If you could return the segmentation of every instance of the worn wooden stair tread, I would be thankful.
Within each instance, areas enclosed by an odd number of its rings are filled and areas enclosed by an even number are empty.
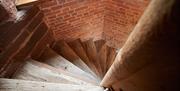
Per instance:
[[[34,81],[16,80],[18,79],[8,79],[0,78],[0,91],[103,91],[103,88],[101,87],[96,86],[80,85],[65,84],[55,83],[40,82]]]
[[[59,55],[51,49],[52,48],[47,47],[42,55],[41,54],[40,60],[47,64],[52,66],[58,69],[62,69],[68,72],[78,76],[85,79],[90,80],[95,82],[92,83],[96,83],[99,84],[99,80],[98,82],[97,78],[94,77],[90,74],[84,71],[73,64],[61,56]]]
[[[94,42],[97,50],[98,53],[102,47],[106,42],[107,41],[100,39],[102,40],[97,40]]]
[[[101,67],[102,73],[101,77],[102,76],[101,78],[103,78],[106,72],[106,68],[107,56],[107,48],[106,41],[101,39],[102,40],[98,40],[94,41],[95,47],[96,45],[97,54],[99,58],[100,65]]]
[[[91,73],[91,69],[82,61],[80,57],[76,55],[76,54],[71,48],[65,41],[59,41],[57,42],[56,42],[55,46],[53,48],[56,52],[65,58],[72,63],[85,71],[89,73]]]
[[[94,71],[90,73],[94,74],[92,75],[96,75],[96,77],[100,78],[95,74],[98,74],[98,71],[93,63],[91,62],[90,61],[88,57],[84,48],[80,39],[78,39],[68,42],[68,44],[74,51],[87,65],[87,67],[88,65],[90,69]]]
[[[101,68],[99,59],[98,54],[94,41],[91,39],[83,42],[83,46],[88,56],[89,60],[91,60],[92,64],[94,64],[96,68],[98,71],[98,76],[102,78],[103,74],[102,73],[102,69]]]
[[[116,49],[111,47],[108,47],[107,50],[107,56],[108,54],[107,58],[106,67],[106,73],[110,67],[113,63],[117,54]]]
[[[81,80],[81,79],[65,71],[60,69],[57,70],[57,69],[48,65],[35,61],[31,59],[29,59],[21,69],[14,74],[13,78],[18,79],[28,80],[37,81],[45,81],[57,83],[66,83],[70,84],[87,85],[95,85],[91,83],[88,83],[88,81]]]

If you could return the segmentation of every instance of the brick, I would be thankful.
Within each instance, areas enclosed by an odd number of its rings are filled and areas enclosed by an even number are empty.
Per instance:
[[[125,42],[127,38],[131,32],[133,28],[136,24],[137,22],[147,5],[148,4],[146,3],[150,1],[140,1],[133,0],[129,1],[117,0],[109,0],[109,1],[104,3],[106,3],[105,11],[106,10],[104,21],[105,21],[104,26],[104,32],[103,36],[106,40],[107,38],[107,43],[111,46],[118,48],[121,48]],[[146,5],[144,5],[145,3]]]
[[[75,38],[78,38],[87,39],[91,37],[98,38],[102,32],[104,32],[103,37],[101,36],[103,38],[107,38],[110,45],[111,43],[113,47],[122,47],[128,36],[137,22],[150,0],[136,1],[138,0],[56,0],[57,2],[56,4],[52,4],[48,6],[44,7],[46,4],[47,3],[54,3],[54,0],[48,0],[43,2],[46,2],[39,5],[44,10],[45,14],[46,21],[50,28],[51,28],[55,35],[55,39],[63,39],[67,40]],[[78,31],[79,32],[74,32],[74,31]]]

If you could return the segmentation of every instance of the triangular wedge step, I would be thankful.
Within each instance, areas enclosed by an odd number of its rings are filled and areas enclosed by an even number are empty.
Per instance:
[[[103,91],[103,88],[101,87],[96,86],[80,85],[65,84],[55,83],[40,82],[34,81],[16,80],[18,79],[8,79],[0,78],[0,91]]]
[[[61,56],[56,53],[56,52],[51,49],[52,48],[47,47],[44,51],[45,52],[41,55],[40,60],[47,64],[52,66],[58,69],[62,69],[68,72],[78,76],[82,78],[82,79],[86,79],[91,81],[95,81],[92,83],[96,83],[99,84],[99,81],[94,77],[90,74],[86,72],[85,72],[70,62]]]
[[[35,61],[31,59],[30,59],[28,60],[27,60],[24,66],[14,74],[13,78],[18,79],[28,80],[35,81],[45,81],[57,83],[68,83],[72,84],[85,85],[94,85],[90,83],[88,83],[86,81],[78,79],[74,76],[70,74],[69,74],[63,70],[58,69],[58,70],[55,68],[45,64]]]
[[[76,55],[76,54],[71,48],[65,41],[59,41],[57,42],[56,42],[55,46],[53,48],[56,52],[62,56],[75,65],[87,72],[90,73],[92,72],[90,68],[81,60],[81,58]]]
[[[107,64],[106,69],[106,73],[110,67],[113,63],[117,54],[116,49],[111,47],[106,48],[108,49],[108,51],[107,56],[108,54],[107,59],[106,66]]]
[[[86,54],[87,54],[89,59],[92,63],[92,65],[93,63],[98,71],[98,76],[102,77],[103,73],[102,75],[102,72],[99,59],[96,47],[94,43],[93,39],[91,39],[83,42],[83,46],[86,52]]]
[[[94,71],[92,72],[90,72],[94,75],[95,75],[94,72],[97,74],[98,74],[98,71],[93,63],[91,62],[90,61],[86,53],[86,52],[83,47],[82,43],[80,39],[75,39],[77,40],[74,40],[70,42],[68,42],[68,44],[74,51],[84,62],[84,64],[85,62],[87,66],[90,66],[88,67]]]
[[[97,40],[96,39],[95,44],[96,47],[98,53],[102,47],[106,42],[105,40]]]
[[[104,76],[106,72],[106,68],[107,54],[107,48],[106,41],[101,39],[102,40],[97,40],[94,42],[95,44],[98,55],[101,66],[102,72],[103,75],[101,75]],[[102,77],[100,77],[102,78],[104,77]]]

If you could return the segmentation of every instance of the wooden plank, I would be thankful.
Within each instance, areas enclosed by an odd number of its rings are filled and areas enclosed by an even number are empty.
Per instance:
[[[42,82],[32,81],[18,80],[12,79],[8,79],[0,78],[0,91],[102,91],[104,90],[103,87],[96,86],[80,85],[65,84],[53,83]]]
[[[91,63],[95,65],[95,66],[98,71],[98,76],[102,77],[102,72],[99,60],[98,54],[96,48],[96,47],[93,40],[91,38],[90,40],[83,42],[83,46],[86,52],[86,54],[87,54],[89,59]]]
[[[40,57],[44,50],[47,46],[48,45],[52,45],[54,42],[55,41],[51,33],[50,32],[49,30],[39,41],[36,45],[31,54],[31,58],[36,60],[37,59]]]
[[[72,63],[85,71],[90,73],[91,71],[89,67],[82,61],[80,57],[77,56],[75,52],[70,48],[72,47],[68,47],[70,46],[64,41],[58,41],[53,48],[54,50],[65,58],[69,61],[72,62]]]
[[[99,51],[98,54],[99,60],[101,65],[102,73],[102,78],[103,78],[106,72],[106,68],[107,62],[106,64],[107,58],[107,45],[105,44],[103,45],[102,46]]]
[[[45,81],[49,82],[58,83],[78,84],[81,85],[79,84],[93,85],[82,80],[78,79],[75,78],[70,75],[67,75],[64,70],[58,69],[58,70],[48,65],[35,61],[31,59],[29,60],[27,60],[24,66],[18,71],[14,74],[13,78],[18,79],[28,80],[35,81],[41,81],[45,82]]]
[[[16,0],[16,2],[15,3],[18,9],[24,9],[24,8],[32,6],[38,3],[38,0]]]
[[[47,64],[52,66],[58,69],[62,69],[68,72],[78,76],[82,78],[82,79],[86,79],[86,81],[88,81],[92,83],[97,85],[98,84],[98,80],[95,78],[90,74],[86,72],[85,72],[78,67],[73,64],[61,56],[59,55],[51,49],[52,48],[47,47],[41,56],[40,60]]]
[[[34,2],[39,0],[16,0],[16,5],[20,5],[29,3]]]
[[[102,73],[101,77],[102,79],[105,74],[106,72],[106,66],[107,54],[107,50],[106,41],[104,40],[96,40],[95,42],[96,48],[98,55],[101,66]]]
[[[95,43],[97,51],[98,52],[99,52],[101,48],[106,42],[105,40],[96,40]]]
[[[95,75],[94,72],[97,74],[98,74],[98,71],[93,63],[91,62],[90,61],[86,53],[86,52],[83,47],[82,43],[80,39],[76,39],[78,40],[74,40],[68,43],[68,44],[80,58],[86,63],[91,70],[92,70],[94,71],[90,73],[94,75]]]
[[[106,62],[107,64],[106,69],[106,73],[110,67],[113,63],[117,54],[116,49],[111,47],[108,47],[108,51],[107,56],[108,54],[107,58],[107,62]]]

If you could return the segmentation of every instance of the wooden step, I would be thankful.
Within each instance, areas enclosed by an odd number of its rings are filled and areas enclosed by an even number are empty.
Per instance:
[[[30,59],[28,60],[27,60],[24,66],[14,74],[13,78],[18,79],[28,80],[35,81],[45,81],[57,83],[62,83],[75,84],[82,85],[80,84],[89,85],[94,85],[90,83],[88,83],[85,81],[77,78],[70,74],[69,74],[63,70],[59,69],[58,70],[55,68],[45,64],[35,61],[31,59]]]
[[[108,54],[107,58],[107,62],[106,62],[107,64],[106,69],[106,73],[110,67],[113,63],[117,54],[116,49],[111,47],[108,47],[108,51],[107,56]]]
[[[47,64],[52,66],[58,69],[62,69],[68,72],[78,76],[82,78],[83,79],[89,80],[93,82],[94,83],[99,84],[99,81],[94,77],[90,74],[82,70],[67,60],[61,56],[56,53],[56,52],[51,49],[52,48],[47,47],[42,55],[41,54],[40,60]]]
[[[101,78],[103,78],[104,74],[105,76],[106,71],[106,67],[107,63],[106,65],[107,57],[107,48],[106,41],[101,39],[102,40],[96,40],[95,43],[98,55],[99,59],[101,65],[102,73],[103,74]]]
[[[86,54],[87,54],[89,59],[91,63],[95,65],[95,66],[98,71],[98,76],[102,77],[103,73],[102,75],[102,72],[99,59],[96,47],[94,43],[93,39],[89,39],[91,40],[88,40],[84,42],[83,41],[83,46],[86,52]]]
[[[71,48],[65,41],[60,41],[56,42],[55,46],[53,48],[56,52],[65,58],[72,63],[80,68],[84,71],[90,73],[92,72],[90,68],[82,61],[80,57],[76,55],[76,54]]]
[[[0,78],[0,91],[101,91],[105,90],[101,87],[96,86],[80,85],[65,84],[55,83],[40,82],[34,81],[16,80],[18,79],[8,79]]]
[[[98,53],[102,47],[106,42],[105,40],[97,40],[96,39],[95,44],[96,47]]]
[[[94,72],[97,74],[98,74],[98,71],[93,63],[91,62],[90,61],[86,53],[86,52],[83,47],[82,43],[80,39],[75,39],[77,40],[74,40],[70,42],[68,42],[68,44],[74,51],[84,62],[85,63],[86,63],[89,68],[93,70],[93,72],[90,72],[94,75],[95,75]]]

